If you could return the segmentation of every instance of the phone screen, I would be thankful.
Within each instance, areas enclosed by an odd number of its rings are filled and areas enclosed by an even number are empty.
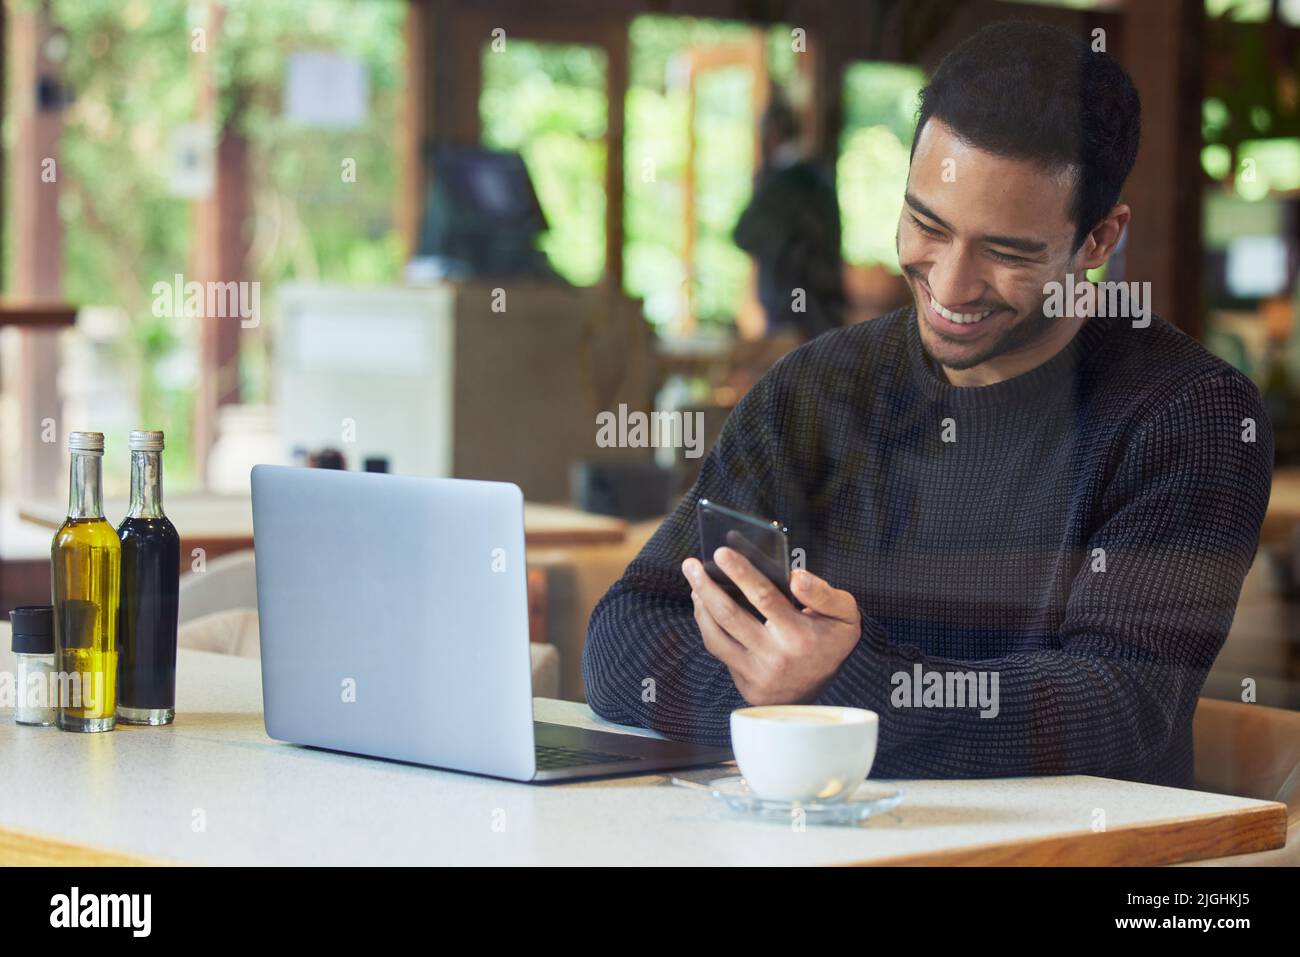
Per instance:
[[[800,608],[789,588],[790,569],[787,530],[777,522],[766,520],[702,499],[697,506],[702,554],[701,558],[707,572],[737,603],[757,617],[764,618],[746,598],[741,590],[714,561],[714,554],[719,547],[729,547],[743,555],[766,577],[776,585],[795,606]]]

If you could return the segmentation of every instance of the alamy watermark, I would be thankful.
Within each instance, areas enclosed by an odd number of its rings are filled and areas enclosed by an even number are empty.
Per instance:
[[[152,895],[148,893],[84,893],[76,886],[71,886],[69,893],[53,895],[50,900],[51,910],[49,921],[52,928],[114,928],[129,929],[135,938],[150,937]]]
[[[651,412],[629,411],[626,404],[620,404],[616,413],[607,409],[596,414],[597,431],[596,440],[597,447],[642,448],[684,448],[685,458],[699,458],[703,453],[704,412],[660,411]]]
[[[32,672],[27,675],[25,684],[20,682],[14,672],[0,671],[0,708],[14,708],[20,705],[25,708],[46,708],[59,707],[77,709],[83,708],[92,713],[100,713],[101,703],[105,701],[105,675],[103,671],[71,672]]]
[[[891,683],[894,687],[890,699],[892,706],[898,708],[979,708],[981,718],[995,718],[1000,711],[999,696],[999,673],[983,671],[926,671],[920,663],[915,663],[911,673],[904,671],[895,672],[891,677]]]
[[[151,288],[153,294],[152,313],[156,318],[238,318],[242,328],[256,328],[260,322],[260,281],[192,281],[186,282],[182,274],[174,274],[172,282],[158,281]]]
[[[1150,325],[1152,300],[1151,283],[1147,281],[1118,282],[1110,281],[1088,282],[1086,277],[1075,282],[1074,273],[1067,273],[1064,282],[1051,281],[1045,284],[1043,314],[1052,318],[1073,318],[1094,315],[1102,317],[1130,318],[1134,328],[1145,328]]]

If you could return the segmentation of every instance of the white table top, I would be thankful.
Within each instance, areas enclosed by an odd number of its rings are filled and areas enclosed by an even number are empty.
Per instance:
[[[113,733],[79,734],[18,726],[0,709],[0,833],[37,836],[156,860],[198,864],[815,864],[856,862],[1071,834],[1079,841],[1092,840],[1095,808],[1105,809],[1108,829],[1193,817],[1280,804],[1089,777],[901,782],[908,795],[899,807],[856,828],[793,827],[730,817],[709,795],[671,786],[663,776],[539,787],[285,745],[267,738],[262,722],[259,661],[182,649],[178,669],[178,719],[170,728],[121,728]],[[585,705],[537,698],[534,712],[544,720],[608,728]],[[0,671],[13,671],[6,622],[0,622]],[[682,775],[703,782],[728,771],[715,768]]]

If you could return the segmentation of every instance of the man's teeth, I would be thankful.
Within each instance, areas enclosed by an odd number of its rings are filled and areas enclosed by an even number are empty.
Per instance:
[[[950,321],[960,324],[972,324],[980,321],[988,316],[994,310],[988,310],[978,313],[960,313],[949,310],[942,305],[932,296],[930,302],[932,308],[939,314]]]

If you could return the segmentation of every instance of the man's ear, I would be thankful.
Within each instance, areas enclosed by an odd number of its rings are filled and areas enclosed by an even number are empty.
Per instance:
[[[1088,234],[1079,250],[1079,264],[1082,269],[1087,270],[1098,268],[1107,261],[1122,237],[1131,217],[1131,210],[1127,205],[1121,204],[1113,207],[1104,219]]]

